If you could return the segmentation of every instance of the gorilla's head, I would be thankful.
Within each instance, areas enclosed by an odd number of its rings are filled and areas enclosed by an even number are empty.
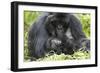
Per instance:
[[[66,31],[69,25],[68,24],[68,20],[65,18],[67,18],[67,14],[63,13],[51,13],[47,18],[45,24],[46,24],[46,28],[49,33],[49,35],[59,37],[57,38],[62,38],[62,37]],[[66,20],[67,20],[67,21],[66,22]]]

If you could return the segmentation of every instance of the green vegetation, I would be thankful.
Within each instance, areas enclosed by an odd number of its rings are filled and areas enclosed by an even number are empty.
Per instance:
[[[30,58],[29,55],[27,44],[28,31],[30,27],[32,24],[32,22],[33,24],[35,20],[36,21],[38,17],[41,13],[41,12],[26,11],[24,11],[24,61],[29,61]],[[60,60],[76,60],[89,59],[90,58],[90,54],[88,51],[88,53],[83,51],[80,51],[76,52],[72,55],[63,55],[65,54],[57,55],[56,54],[49,56],[44,57],[46,58],[41,58],[36,61],[48,61],[53,60],[51,61]],[[79,19],[81,21],[83,30],[87,37],[88,39],[90,36],[90,14],[84,14],[80,13],[82,14],[75,14]]]
[[[88,39],[90,36],[90,14],[77,14],[77,15],[79,18],[82,24],[83,31],[87,37]]]
[[[60,61],[65,60],[78,60],[89,59],[90,57],[90,53],[85,52],[81,51],[77,51],[79,52],[76,52],[72,55],[65,55],[63,54],[59,55],[55,54],[50,56],[46,56],[45,58],[41,58],[36,61],[56,61],[60,60],[58,61],[62,60]]]

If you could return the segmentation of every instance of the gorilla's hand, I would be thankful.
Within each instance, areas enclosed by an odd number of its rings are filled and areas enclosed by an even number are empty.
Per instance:
[[[55,38],[51,40],[51,48],[58,48],[61,44],[62,42],[58,39]]]
[[[51,49],[50,50],[49,52],[52,52],[52,50],[54,54],[55,53],[59,55],[60,53],[61,55],[62,50],[61,49],[62,41],[56,38],[51,37],[51,38],[48,39],[46,45],[47,43],[47,48]]]
[[[81,50],[84,51],[88,51],[86,52],[90,51],[90,40],[85,38],[86,39],[82,39],[81,43],[82,47]]]

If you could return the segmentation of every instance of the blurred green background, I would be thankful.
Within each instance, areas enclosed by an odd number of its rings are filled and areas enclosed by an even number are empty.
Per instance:
[[[30,59],[29,55],[27,42],[29,41],[27,41],[28,35],[28,31],[31,26],[37,19],[39,15],[41,15],[42,12],[30,11],[24,11],[24,61],[29,61]],[[53,60],[51,61],[60,60],[74,60],[78,59],[76,60],[89,59],[90,57],[90,52],[86,53],[88,52],[81,51],[77,51],[79,52],[76,52],[72,55],[63,55],[65,54],[57,55],[55,54],[51,56],[46,56],[45,58],[41,58],[36,61],[48,61]],[[86,13],[85,14],[81,13],[77,13],[79,14],[73,14],[81,21],[82,25],[83,31],[86,35],[87,38],[90,38],[90,18],[91,18],[90,14]]]

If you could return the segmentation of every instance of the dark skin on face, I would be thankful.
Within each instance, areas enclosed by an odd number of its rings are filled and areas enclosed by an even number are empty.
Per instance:
[[[51,35],[60,39],[63,38],[64,35],[66,31],[67,25],[64,18],[58,19],[58,17],[54,15],[55,16],[53,16],[49,19],[50,23],[50,24],[52,27],[50,28],[53,28],[51,34]]]

